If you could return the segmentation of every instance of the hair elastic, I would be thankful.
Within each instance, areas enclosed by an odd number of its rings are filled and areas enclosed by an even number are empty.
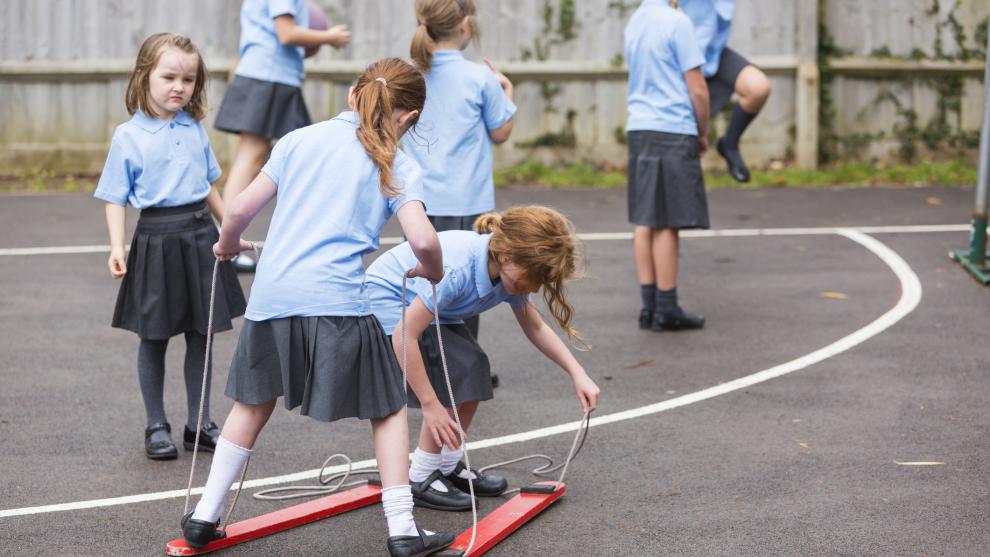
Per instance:
[[[385,86],[387,87],[387,81],[382,77],[378,77],[374,80],[380,82]]]

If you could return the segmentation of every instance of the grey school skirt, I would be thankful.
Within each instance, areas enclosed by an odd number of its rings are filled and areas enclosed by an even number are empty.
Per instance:
[[[296,129],[312,124],[300,87],[239,76],[235,76],[227,88],[214,124],[215,128],[224,131],[235,133],[247,132],[268,139],[279,138]]]
[[[475,339],[475,337],[463,323],[452,325],[441,325],[445,354],[455,401],[458,404],[471,401],[485,401],[493,398],[490,363],[486,354]],[[431,324],[420,337],[419,345],[430,382],[442,405],[449,408],[451,406],[445,378],[435,326]],[[420,408],[421,404],[410,388],[407,394],[409,407]]]
[[[406,403],[401,371],[388,338],[375,316],[355,316],[290,317],[260,321],[245,320],[231,364],[225,395],[242,403],[259,404],[283,396],[286,409],[300,408],[300,414],[325,422],[351,417],[365,419],[386,417],[401,409]]]
[[[696,136],[652,131],[629,131],[628,136],[628,217],[631,224],[659,228],[709,228],[709,216]]]
[[[121,282],[111,326],[133,331],[143,339],[163,340],[188,331],[206,335],[213,267],[215,259],[212,249],[220,237],[205,201],[174,207],[149,208],[142,210],[135,230],[127,260],[127,272]],[[219,263],[213,330],[218,332],[232,329],[231,319],[244,314],[246,302],[233,265],[229,261]]]

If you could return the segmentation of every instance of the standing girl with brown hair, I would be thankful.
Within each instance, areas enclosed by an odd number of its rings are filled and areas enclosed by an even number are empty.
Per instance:
[[[493,145],[506,142],[511,134],[516,107],[513,103],[513,84],[486,59],[484,65],[466,60],[462,52],[479,34],[474,0],[417,0],[415,6],[418,25],[411,43],[411,56],[425,75],[428,95],[416,137],[408,137],[405,142],[406,152],[422,166],[427,213],[436,230],[472,230],[475,219],[482,213],[494,210]],[[477,338],[479,325],[477,317],[467,320],[468,330]]]
[[[258,436],[282,395],[286,408],[301,407],[302,414],[325,423],[349,417],[371,420],[375,449],[383,485],[382,500],[389,531],[388,548],[391,557],[421,556],[451,544],[453,534],[428,532],[417,528],[412,515],[413,502],[408,479],[408,430],[402,373],[385,333],[371,312],[364,288],[363,255],[377,250],[381,229],[391,215],[396,215],[416,254],[409,273],[436,282],[442,278],[442,257],[436,234],[424,213],[419,165],[397,149],[403,133],[416,123],[427,93],[421,73],[407,63],[393,57],[370,64],[349,94],[350,109],[332,119],[292,132],[278,142],[262,172],[231,204],[214,253],[225,260],[250,247],[239,235],[270,199],[278,198],[252,290],[245,321],[231,365],[226,394],[236,401],[223,428],[204,493],[195,510],[183,519],[183,534],[188,544],[199,548],[218,536],[217,523],[225,497],[244,466]]]

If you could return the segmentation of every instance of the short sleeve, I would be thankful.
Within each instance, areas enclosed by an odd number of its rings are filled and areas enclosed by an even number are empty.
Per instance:
[[[443,279],[437,285],[437,298],[441,308],[447,305],[447,301],[451,299],[452,294],[458,290],[459,274],[456,270],[445,268],[445,274]],[[421,300],[423,304],[431,313],[435,312],[433,301],[433,286],[429,281],[423,278],[416,278],[408,283],[408,290]],[[411,303],[411,299],[407,303]]]
[[[102,172],[94,196],[105,201],[119,205],[126,205],[131,191],[132,171],[139,170],[132,157],[128,156],[128,150],[120,139],[115,134]]]
[[[494,74],[486,67],[482,92],[482,116],[487,130],[493,130],[502,127],[513,117],[517,109],[516,105],[508,98]]]
[[[285,152],[288,148],[288,141],[284,138],[276,143],[267,162],[262,169],[265,174],[270,177],[277,187],[280,183],[280,179],[284,168]]]
[[[221,177],[222,173],[221,168],[210,145],[208,136],[202,126],[203,125],[199,125],[199,130],[200,136],[204,144],[204,152],[207,169],[207,181],[211,184],[215,182]]]
[[[703,65],[705,61],[703,53],[694,34],[693,26],[687,17],[683,16],[678,23],[674,25],[672,33],[672,49],[680,71],[684,73]]]
[[[528,294],[524,296],[514,295],[509,296],[505,301],[512,307],[518,309],[525,307],[531,303],[531,296]]]
[[[297,4],[295,0],[268,0],[268,14],[273,18],[283,15],[292,15],[293,17],[297,17]]]
[[[417,162],[400,151],[396,153],[396,158],[393,167],[393,178],[399,189],[399,196],[387,198],[390,214],[396,214],[401,207],[411,201],[419,201],[425,205],[422,170]]]

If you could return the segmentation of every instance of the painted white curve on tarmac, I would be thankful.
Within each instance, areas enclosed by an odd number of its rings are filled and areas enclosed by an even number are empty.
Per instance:
[[[874,254],[890,268],[900,283],[900,297],[894,307],[864,327],[822,348],[785,363],[705,389],[653,404],[592,418],[589,427],[595,427],[650,415],[688,405],[749,387],[805,368],[851,349],[888,329],[913,311],[921,303],[922,287],[918,277],[902,257],[883,243],[858,230],[839,228],[832,232],[854,241]],[[145,502],[182,497],[186,496],[186,488],[168,491],[57,504],[0,510],[0,518],[87,509]],[[581,424],[580,420],[554,426],[467,443],[467,449],[474,450],[522,442],[576,431]],[[293,482],[318,477],[320,470],[314,469],[291,474],[245,481],[244,488],[253,488]],[[354,462],[352,466],[355,470],[375,466],[375,459]],[[345,471],[346,466],[327,467],[325,474]],[[203,488],[195,488],[192,493],[200,494]]]

